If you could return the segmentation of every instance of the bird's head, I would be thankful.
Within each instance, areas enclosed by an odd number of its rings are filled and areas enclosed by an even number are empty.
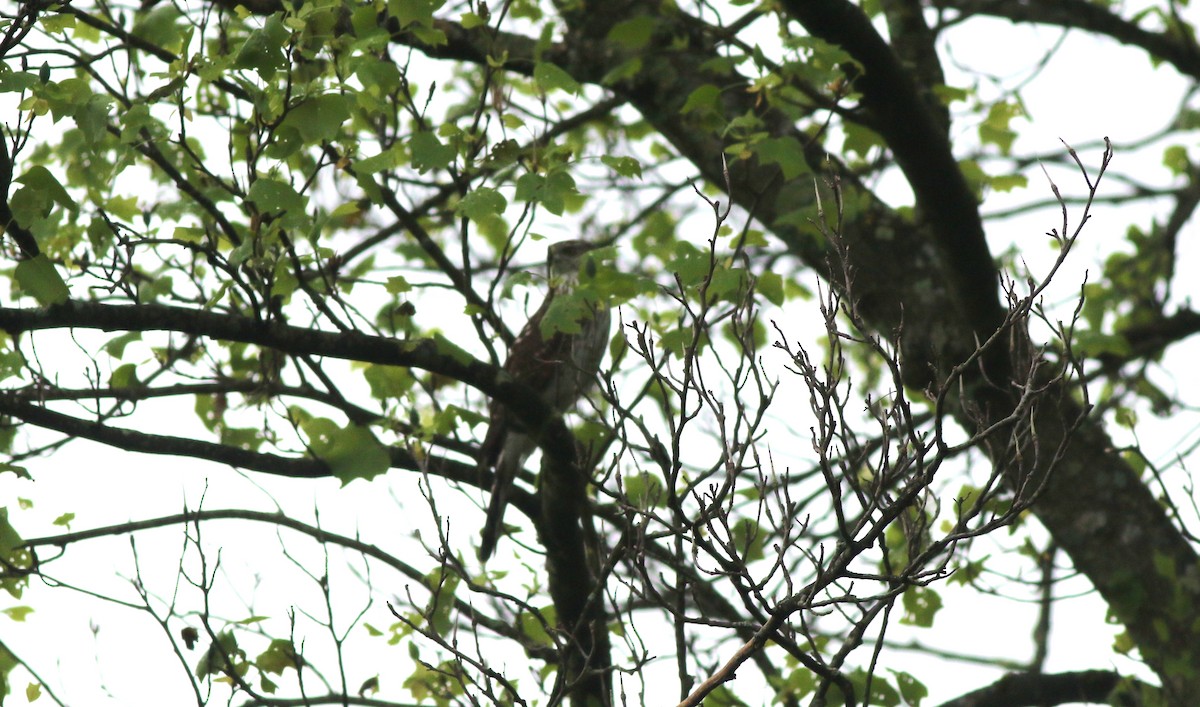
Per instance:
[[[577,280],[581,266],[587,254],[609,243],[603,242],[594,242],[582,240],[569,240],[556,243],[549,246],[547,259],[549,275],[553,282],[570,281]]]

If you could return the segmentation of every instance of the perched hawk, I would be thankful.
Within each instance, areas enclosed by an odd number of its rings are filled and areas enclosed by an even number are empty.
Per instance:
[[[517,381],[539,392],[543,401],[558,414],[568,411],[592,385],[609,338],[610,316],[608,308],[601,303],[584,305],[577,320],[579,331],[543,331],[543,321],[556,299],[572,291],[578,282],[583,257],[601,244],[572,240],[551,245],[548,252],[549,289],[544,301],[515,339],[504,364],[504,370]],[[493,400],[490,407],[490,426],[481,447],[480,464],[481,468],[494,467],[495,473],[486,522],[482,532],[479,556],[486,561],[494,551],[502,526],[509,490],[527,458],[537,447],[537,438],[499,402]]]

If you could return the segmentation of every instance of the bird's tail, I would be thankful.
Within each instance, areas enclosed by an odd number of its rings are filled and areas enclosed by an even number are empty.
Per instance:
[[[479,559],[485,563],[493,553],[502,530],[505,510],[508,502],[509,491],[515,476],[502,456],[497,465],[486,519],[482,530],[479,551]]]

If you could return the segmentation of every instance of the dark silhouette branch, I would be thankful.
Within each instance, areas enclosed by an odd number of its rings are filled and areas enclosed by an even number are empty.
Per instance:
[[[1115,672],[1094,670],[1054,674],[1032,673],[1011,673],[990,685],[942,704],[941,707],[1052,707],[1056,705],[1079,703],[1100,703],[1109,704],[1115,690],[1122,683],[1123,677]]]

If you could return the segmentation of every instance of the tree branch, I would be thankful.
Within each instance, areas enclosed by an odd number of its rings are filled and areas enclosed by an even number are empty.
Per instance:
[[[1081,702],[1090,703],[1108,703],[1114,691],[1122,681],[1122,676],[1114,672],[1094,670],[1054,674],[1030,673],[1010,673],[993,684],[944,703],[941,707],[1052,707],[1056,705]]]
[[[1169,63],[1182,73],[1200,79],[1200,54],[1194,44],[1181,39],[1182,34],[1172,34],[1169,29],[1160,33],[1145,30],[1113,13],[1103,5],[1085,0],[1040,0],[1036,2],[1001,0],[934,0],[933,4],[941,9],[955,8],[965,15],[980,14],[1008,19],[1015,23],[1022,22],[1051,25],[1110,37],[1118,42],[1143,49],[1151,55]]]

